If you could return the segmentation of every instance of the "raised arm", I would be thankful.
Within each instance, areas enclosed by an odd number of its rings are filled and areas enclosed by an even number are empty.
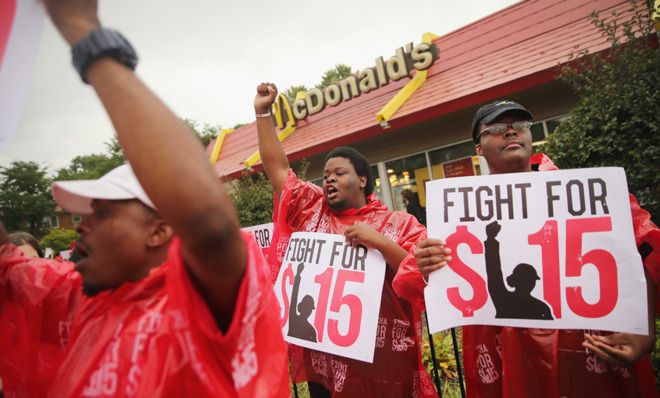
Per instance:
[[[270,114],[271,107],[277,96],[277,89],[275,85],[271,83],[262,83],[257,88],[257,92],[254,102],[257,123],[259,151],[266,175],[267,175],[276,194],[279,196],[285,185],[289,167],[289,163],[287,157],[277,136]]]
[[[504,279],[501,267],[501,261],[500,256],[499,243],[496,238],[501,228],[498,222],[494,221],[486,226],[486,230],[487,238],[484,242],[486,267],[488,283],[488,290],[496,308],[500,307],[500,301],[509,293],[504,283]]]
[[[112,58],[104,57],[94,62],[87,71],[86,78],[96,92],[111,119],[124,152],[141,184],[158,209],[162,217],[170,224],[181,239],[184,259],[220,324],[227,324],[232,315],[240,281],[244,272],[246,260],[246,250],[240,234],[239,225],[232,203],[210,166],[201,145],[190,133],[185,124],[168,109],[166,105],[149,90],[131,70]],[[72,45],[100,27],[96,1],[64,0],[47,0],[46,5],[51,18],[67,42]]]

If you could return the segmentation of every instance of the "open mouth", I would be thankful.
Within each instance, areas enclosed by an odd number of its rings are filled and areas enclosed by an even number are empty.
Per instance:
[[[71,260],[76,264],[76,270],[80,271],[79,270],[83,262],[87,259],[89,255],[89,251],[87,247],[80,242],[76,242],[75,246],[73,251]]]
[[[329,200],[333,199],[337,196],[338,192],[337,188],[333,186],[327,186],[325,190],[326,196]]]

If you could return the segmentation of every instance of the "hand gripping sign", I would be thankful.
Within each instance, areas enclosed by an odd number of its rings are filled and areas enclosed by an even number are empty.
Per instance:
[[[429,236],[446,240],[453,257],[447,266],[431,274],[425,296],[431,330],[435,332],[456,326],[475,324],[566,329],[593,329],[642,334],[648,334],[646,285],[642,263],[635,246],[625,173],[622,168],[594,168],[546,172],[533,172],[436,180],[427,185]]]
[[[295,232],[291,237],[275,286],[275,292],[281,308],[281,324],[284,337],[287,342],[320,351],[368,362],[373,362],[375,342],[386,263],[380,252],[361,245],[349,246],[342,235],[306,232]]]

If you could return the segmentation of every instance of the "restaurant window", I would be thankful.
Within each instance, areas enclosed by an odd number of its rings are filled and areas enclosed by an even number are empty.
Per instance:
[[[381,181],[379,174],[377,165],[372,165],[371,168],[371,174],[374,181],[374,182],[373,192],[380,202],[385,203],[384,195],[383,194],[382,189],[383,189]]]
[[[531,130],[532,138],[532,142],[544,141],[546,138],[546,134],[545,129],[544,122],[540,122],[532,125],[530,129]]]
[[[531,128],[532,137],[532,141],[535,145],[543,143],[547,138],[551,134],[556,130],[558,126],[568,119],[568,115],[565,115],[543,120],[533,124]]]
[[[478,175],[478,162],[476,167],[471,159],[476,156],[475,145],[471,140],[445,147],[429,152],[429,157],[431,162],[434,179],[467,175]]]
[[[387,162],[385,163],[391,194],[393,210],[406,211],[406,205],[404,204],[403,193],[406,190],[411,191],[423,206],[424,196],[424,189],[423,184],[430,179],[429,176],[428,167],[425,153],[419,154]]]
[[[566,116],[562,116],[550,119],[546,121],[546,127],[547,135],[549,135],[553,133],[557,128],[561,124],[568,119],[568,118],[567,114]]]

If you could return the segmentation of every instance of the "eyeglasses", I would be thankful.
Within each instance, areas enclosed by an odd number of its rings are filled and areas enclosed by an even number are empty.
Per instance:
[[[488,126],[481,131],[477,137],[478,140],[482,135],[487,134],[499,135],[507,132],[510,128],[516,131],[521,132],[525,131],[530,129],[532,122],[528,121],[516,121],[510,124],[504,123],[495,123]]]

